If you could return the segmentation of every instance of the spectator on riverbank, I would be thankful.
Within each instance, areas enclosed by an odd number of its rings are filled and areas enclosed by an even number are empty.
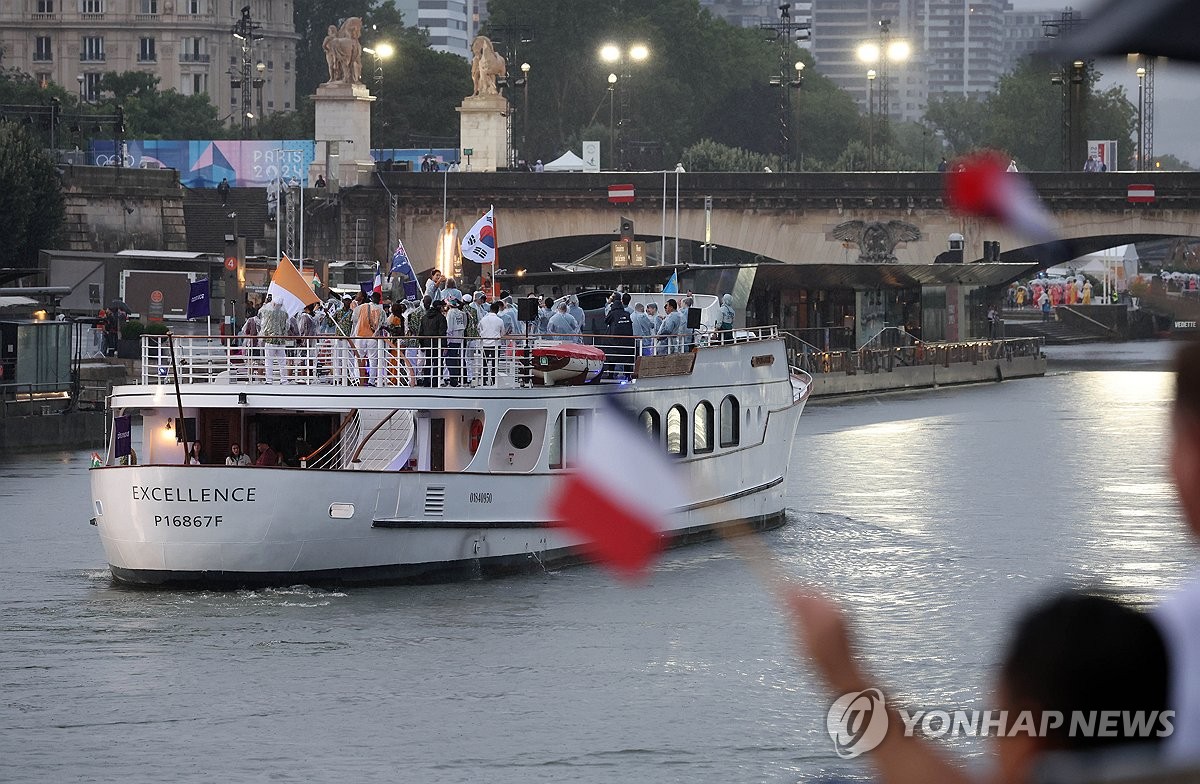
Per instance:
[[[1062,753],[1089,753],[1119,745],[1141,750],[1153,761],[1168,702],[1168,659],[1163,639],[1148,616],[1109,598],[1070,592],[1037,605],[1019,621],[999,669],[994,708],[989,713],[1005,726],[991,728],[996,769],[991,779],[1010,784],[1038,780],[1039,768],[1062,760]],[[881,692],[876,681],[858,665],[844,614],[835,604],[822,596],[794,591],[787,596],[798,641],[829,692],[842,699],[867,697],[868,713],[844,717],[854,723],[839,742],[839,751],[866,753],[885,783],[955,782],[965,784],[974,780],[955,760],[923,738],[907,733],[904,720]],[[1099,716],[1103,710],[1155,718],[1139,729],[1124,721],[1103,731],[1081,732],[1072,730],[1073,717]],[[830,714],[831,734],[837,729],[838,714]]]

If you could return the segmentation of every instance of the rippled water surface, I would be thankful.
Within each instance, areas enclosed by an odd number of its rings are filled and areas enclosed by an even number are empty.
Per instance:
[[[456,585],[323,591],[305,587],[243,592],[144,592],[114,588],[88,514],[86,451],[0,458],[0,574],[0,781],[105,781],[784,782],[863,774],[863,768],[836,759],[823,725],[828,700],[796,661],[780,611],[746,568],[719,543],[672,552],[642,587],[625,588],[594,568]],[[1062,586],[1102,584],[1146,603],[1180,582],[1194,561],[1165,471],[1170,345],[1131,344],[1052,351],[1051,375],[1042,379],[812,404],[800,422],[789,483],[790,525],[763,537],[792,574],[822,586],[848,605],[869,664],[892,697],[921,707],[987,707],[990,673],[1008,624],[1029,599]],[[962,741],[960,752],[981,758],[982,746]]]

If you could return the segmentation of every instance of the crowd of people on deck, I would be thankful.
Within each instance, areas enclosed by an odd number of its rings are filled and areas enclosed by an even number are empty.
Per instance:
[[[323,304],[311,304],[289,318],[282,304],[268,294],[260,308],[249,307],[240,338],[245,374],[268,383],[308,382],[318,378],[365,386],[450,386],[491,385],[497,382],[502,357],[515,358],[517,339],[536,338],[565,343],[593,343],[604,348],[609,362],[625,377],[633,372],[634,357],[690,352],[697,344],[696,331],[688,326],[688,310],[694,306],[693,294],[665,300],[661,314],[657,304],[633,303],[630,293],[617,290],[609,299],[601,317],[592,319],[593,334],[584,330],[587,317],[576,294],[537,298],[534,318],[520,321],[517,301],[505,291],[494,298],[485,289],[464,294],[455,279],[436,270],[427,278],[421,299],[404,299],[402,287],[331,296]],[[731,295],[725,294],[714,328],[713,341],[731,338],[735,316]],[[334,336],[348,340],[320,340]]]

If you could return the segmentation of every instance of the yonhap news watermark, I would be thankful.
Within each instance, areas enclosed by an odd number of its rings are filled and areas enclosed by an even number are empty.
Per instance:
[[[1080,710],[1065,712],[1053,710],[1020,710],[913,709],[898,708],[889,713],[884,694],[877,688],[843,694],[831,706],[827,715],[827,728],[839,758],[852,759],[877,747],[885,739],[894,718],[899,718],[900,732],[906,737],[944,738],[949,737],[1044,737],[1052,733],[1074,737],[1149,739],[1167,737],[1174,732],[1175,711]]]

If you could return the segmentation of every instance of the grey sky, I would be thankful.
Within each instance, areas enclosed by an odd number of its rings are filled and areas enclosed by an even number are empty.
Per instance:
[[[1173,154],[1195,166],[1200,164],[1200,135],[1194,130],[1200,122],[1200,91],[1195,88],[1200,78],[1200,65],[1159,59],[1155,67],[1154,120],[1154,155]],[[1138,95],[1137,90],[1136,63],[1122,59],[1102,59],[1097,62],[1097,68],[1102,74],[1101,89],[1116,84],[1123,85],[1130,100],[1136,105]],[[1013,7],[1022,10],[1039,10],[1060,7],[1045,0],[1011,0]],[[1099,0],[1073,0],[1070,5],[1085,16],[1101,4]]]

